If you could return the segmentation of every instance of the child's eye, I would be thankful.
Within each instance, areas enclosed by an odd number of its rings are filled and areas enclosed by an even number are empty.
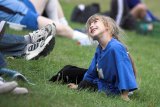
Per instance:
[[[97,23],[98,22],[98,18],[97,20],[94,20],[94,23]]]

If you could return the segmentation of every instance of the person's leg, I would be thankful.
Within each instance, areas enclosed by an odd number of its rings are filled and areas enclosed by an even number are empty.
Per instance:
[[[45,24],[55,23],[57,29],[56,30],[58,35],[60,35],[68,38],[72,38],[73,36],[73,29],[68,26],[66,26],[57,22],[54,21],[45,17],[41,16],[39,16],[38,19],[39,28],[42,28],[40,27],[47,25]]]
[[[84,39],[88,39],[88,36],[86,34],[76,31],[75,31],[69,26],[64,25],[60,23],[54,21],[45,17],[41,16],[39,16],[37,20],[38,20],[39,28],[42,28],[40,27],[47,25],[45,24],[55,23],[56,27],[56,31],[57,35],[60,35],[64,37],[71,38],[77,40]]]
[[[46,6],[45,10],[48,17],[48,18],[53,20],[59,22],[58,11],[58,5],[57,0],[49,0]]]
[[[68,23],[64,16],[64,14],[60,4],[58,0],[49,0],[47,3],[46,8],[45,6],[45,11],[49,19],[53,20],[57,22],[59,22],[65,25],[68,25]]]
[[[19,12],[15,12],[15,11],[11,9],[13,8],[7,8],[10,9],[10,12],[8,13],[4,13],[8,15],[3,17],[7,20],[5,21],[10,21],[6,19],[10,18],[11,19],[13,23],[19,23],[23,25],[26,25],[28,29],[37,30],[38,28],[42,28],[44,26],[48,24],[54,23],[55,22],[47,18],[40,16],[36,13],[32,11],[32,10],[28,8],[22,3],[19,2],[21,1],[17,1],[15,2],[14,3],[14,7],[20,7],[18,8],[22,7],[25,10],[29,10],[24,13],[20,14]],[[65,26],[57,22],[55,23],[57,27],[56,31],[57,29],[57,35],[60,35],[66,37],[76,39],[74,40],[87,39],[89,42],[87,35],[77,31],[75,31],[71,28],[69,26]],[[14,17],[18,15],[22,18],[19,19],[19,17]],[[8,0],[8,2],[11,2],[11,0]],[[12,12],[14,13],[10,14],[11,10]],[[7,5],[5,6],[7,7]],[[89,43],[90,45],[90,42]]]
[[[59,2],[59,0],[57,0],[58,12],[59,22],[65,25],[68,25],[68,23],[64,15],[64,14],[63,10]]]
[[[7,34],[4,34],[4,35],[1,41],[0,42],[0,51],[5,55],[17,56],[21,56],[25,54],[24,50],[27,45],[27,43],[24,38],[23,36],[19,36]]]
[[[27,60],[29,60],[37,56],[42,53],[44,54],[43,50],[44,51],[48,51],[44,53],[46,54],[42,56],[44,56],[48,55],[53,48],[48,45],[52,42],[56,43],[51,39],[55,36],[55,29],[56,29],[54,24],[50,24],[40,29],[41,30],[33,31],[34,32],[27,34],[29,35],[21,36],[5,34],[0,42],[0,51],[5,55],[13,56],[18,57],[24,56],[25,55]],[[46,48],[49,47],[50,47],[50,49]],[[53,44],[52,46],[54,46]],[[48,50],[45,50],[46,49]]]
[[[138,19],[144,19],[145,15],[146,17],[147,8],[145,4],[140,3],[134,7],[131,11],[130,13],[133,14],[131,15]]]
[[[110,17],[114,19],[118,25],[124,29],[130,30],[134,30],[135,28],[136,21],[134,17],[130,14],[130,10],[126,1],[124,0],[113,0],[111,1],[110,14],[109,12]]]

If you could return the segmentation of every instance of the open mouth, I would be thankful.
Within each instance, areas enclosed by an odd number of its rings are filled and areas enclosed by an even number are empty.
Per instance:
[[[94,33],[97,28],[92,28],[91,31],[91,33]]]

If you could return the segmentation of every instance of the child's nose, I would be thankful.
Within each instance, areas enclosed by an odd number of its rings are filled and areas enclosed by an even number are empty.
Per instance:
[[[93,28],[93,24],[91,22],[90,28]]]

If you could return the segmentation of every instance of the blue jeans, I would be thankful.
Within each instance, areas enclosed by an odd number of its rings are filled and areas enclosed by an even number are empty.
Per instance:
[[[13,56],[18,57],[23,56],[25,53],[25,48],[27,44],[26,40],[25,40],[24,36],[19,36],[7,34],[4,34],[3,38],[0,40],[0,50],[1,54],[9,56]]]

